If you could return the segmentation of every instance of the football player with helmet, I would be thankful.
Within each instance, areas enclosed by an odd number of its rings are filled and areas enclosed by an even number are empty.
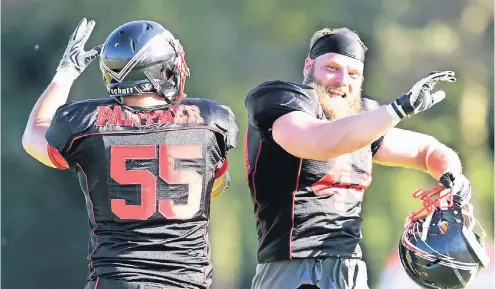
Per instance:
[[[360,247],[362,218],[361,207],[365,191],[371,183],[372,163],[409,168],[424,171],[453,191],[455,199],[461,204],[469,202],[471,191],[469,182],[462,172],[460,159],[455,152],[431,136],[394,127],[402,120],[431,108],[445,97],[444,91],[432,92],[438,82],[455,82],[455,73],[451,71],[433,71],[415,83],[410,90],[387,105],[381,105],[362,93],[366,48],[357,33],[346,28],[332,29],[325,28],[313,34],[303,70],[304,80],[302,84],[285,81],[268,81],[251,90],[245,100],[249,120],[246,138],[246,154],[247,176],[253,202],[259,241],[257,271],[252,283],[252,289],[296,289],[302,286],[326,289],[368,289],[366,263],[362,260]]]
[[[226,190],[229,182],[227,154],[236,144],[238,128],[236,120],[229,107],[203,98],[185,98],[185,80],[190,75],[183,48],[177,39],[159,23],[144,20],[125,23],[114,30],[102,45],[86,51],[84,47],[96,23],[83,19],[72,35],[54,78],[33,108],[22,139],[23,146],[28,153],[45,165],[63,170],[68,169],[77,174],[86,201],[90,231],[88,254],[89,272],[86,289],[157,288],[210,288],[212,280],[212,268],[208,232],[211,198]],[[110,97],[66,102],[73,82],[98,56],[101,71]]]

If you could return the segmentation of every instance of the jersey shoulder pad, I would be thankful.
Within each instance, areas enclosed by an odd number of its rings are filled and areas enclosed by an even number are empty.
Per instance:
[[[362,111],[368,111],[376,109],[380,107],[381,105],[379,102],[372,97],[368,95],[363,93],[362,96]],[[372,155],[376,154],[376,153],[379,149],[381,146],[384,139],[384,136],[382,136],[373,142],[372,141],[371,147]]]
[[[101,99],[91,99],[80,101],[72,101],[63,105],[58,108],[46,133],[45,138],[49,144],[63,154],[68,148],[72,139],[77,136],[83,134],[92,128],[97,114],[97,107],[101,105],[109,105],[114,101],[109,98],[103,98]]]
[[[377,108],[381,106],[382,104],[372,97],[368,95],[363,93],[362,96],[361,101],[362,99],[362,111],[369,111]]]
[[[224,135],[226,143],[225,143],[227,150],[236,147],[237,143],[237,136],[239,128],[237,120],[230,107],[208,99],[202,98],[187,98],[183,100],[183,104],[188,105],[194,105],[198,107],[201,114],[205,121],[206,125],[212,127],[214,130],[219,131]]]
[[[317,95],[312,87],[287,81],[268,81],[249,91],[245,100],[245,104],[248,114],[248,119],[253,126],[263,131],[268,131],[272,126],[276,119],[288,113],[295,111],[302,111],[316,117],[318,116],[321,109]]]

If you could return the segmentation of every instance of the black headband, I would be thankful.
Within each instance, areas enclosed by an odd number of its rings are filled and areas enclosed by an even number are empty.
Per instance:
[[[360,42],[358,36],[352,33],[338,33],[334,34],[328,34],[320,38],[315,42],[310,51],[309,56],[312,59],[327,53],[335,53],[345,55],[358,60],[364,63],[365,59],[365,54],[366,50]]]

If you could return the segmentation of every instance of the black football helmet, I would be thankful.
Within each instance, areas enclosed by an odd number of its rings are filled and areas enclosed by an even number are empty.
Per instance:
[[[109,95],[121,104],[123,97],[155,92],[170,102],[183,95],[185,80],[189,75],[189,70],[186,64],[184,51],[178,40],[160,24],[152,21],[141,20],[126,23],[114,30],[107,38],[102,48],[100,56],[100,67]]]
[[[480,270],[488,265],[489,259],[484,247],[485,232],[481,226],[474,217],[472,205],[468,204],[463,207],[453,200],[452,193],[442,194],[447,191],[441,185],[428,191],[423,191],[416,195],[422,199],[424,208],[417,212],[412,214],[406,223],[405,229],[399,244],[399,254],[402,265],[408,275],[412,280],[423,288],[446,289],[456,289],[465,288],[471,279],[475,277]],[[477,234],[472,230],[478,225],[481,230],[481,234]],[[427,213],[416,219],[419,211],[425,212],[425,207]],[[438,198],[433,198],[434,194]]]

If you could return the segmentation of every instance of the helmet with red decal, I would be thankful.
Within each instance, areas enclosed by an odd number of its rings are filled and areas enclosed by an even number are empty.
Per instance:
[[[407,274],[412,280],[423,288],[453,289],[464,288],[477,274],[480,270],[488,265],[489,258],[485,250],[484,243],[485,231],[473,216],[473,208],[471,204],[462,207],[453,201],[451,190],[445,190],[442,185],[429,190],[421,190],[415,193],[415,197],[423,200],[423,208],[416,212],[412,213],[406,221],[405,230],[399,242],[399,254],[401,263]],[[480,229],[480,235],[474,232],[475,227]]]
[[[171,103],[178,97],[184,97],[185,80],[190,74],[185,59],[183,48],[177,39],[166,29],[158,23],[151,21],[141,20],[126,23],[114,30],[107,38],[102,48],[100,56],[100,68],[110,96],[122,104],[122,97],[126,97],[148,93],[157,93]]]

